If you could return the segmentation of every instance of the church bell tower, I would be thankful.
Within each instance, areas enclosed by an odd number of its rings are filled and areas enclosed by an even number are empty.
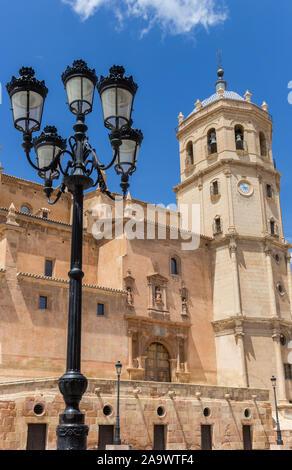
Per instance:
[[[194,110],[185,118],[180,112],[177,133],[179,145],[181,181],[174,189],[178,204],[200,204],[200,233],[211,238],[209,244],[211,264],[211,274],[213,289],[213,327],[216,343],[218,385],[269,388],[271,375],[277,376],[279,402],[289,412],[292,395],[291,381],[287,379],[288,350],[287,345],[292,338],[290,247],[284,237],[280,201],[280,174],[275,165],[271,148],[273,124],[266,102],[259,106],[252,102],[249,90],[243,96],[228,90],[223,69],[219,66],[214,93],[208,98],[201,101],[197,99]]]

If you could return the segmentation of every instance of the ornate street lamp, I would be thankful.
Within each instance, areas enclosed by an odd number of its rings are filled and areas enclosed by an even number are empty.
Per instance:
[[[271,379],[273,389],[274,393],[275,407],[276,417],[277,435],[277,445],[283,445],[283,440],[282,440],[280,427],[278,414],[278,410],[276,392],[276,377],[272,376]]]
[[[39,171],[39,176],[47,181],[47,184],[54,179],[58,178],[60,174],[58,167],[59,157],[59,153],[66,149],[66,139],[64,139],[57,134],[57,129],[53,126],[46,126],[40,136],[34,138],[33,141],[34,148],[37,158],[37,168],[50,168],[45,171]],[[52,166],[53,161],[56,163]],[[60,159],[61,162],[61,156]]]
[[[120,377],[122,368],[122,364],[118,361],[115,366],[116,367],[117,379],[118,380],[117,385],[117,410],[116,419],[115,432],[114,445],[119,445],[121,444],[120,433],[120,429],[119,410],[119,404],[120,384]]]
[[[115,66],[110,69],[110,76],[101,78],[98,88],[102,101],[105,126],[112,131],[110,139],[113,150],[113,158],[107,166],[100,163],[94,150],[90,145],[86,134],[85,115],[92,111],[95,86],[98,81],[94,70],[89,68],[83,60],[77,60],[62,73],[62,79],[67,94],[69,109],[76,117],[76,122],[73,128],[75,132],[68,140],[69,150],[66,146],[66,140],[59,136],[54,126],[46,126],[39,136],[32,140],[32,133],[40,129],[44,102],[48,91],[43,80],[39,81],[34,77],[35,71],[27,66],[19,70],[20,78],[13,77],[6,86],[11,100],[14,124],[23,134],[23,147],[29,163],[37,170],[40,177],[44,179],[44,188],[49,204],[55,204],[66,189],[73,194],[73,211],[70,276],[66,372],[59,380],[59,389],[63,395],[66,407],[60,418],[57,433],[59,450],[86,450],[88,427],[84,423],[84,417],[79,408],[80,401],[87,388],[87,379],[80,373],[81,355],[81,319],[82,279],[84,274],[82,268],[83,199],[84,190],[97,186],[104,193],[113,198],[106,185],[103,175],[104,171],[113,166],[123,179],[121,185],[124,197],[129,186],[128,178],[136,169],[138,151],[143,139],[142,132],[130,129],[132,122],[131,116],[133,101],[137,88],[131,77],[124,77],[124,68]],[[58,178],[62,173],[62,181],[54,201],[50,201],[53,191],[52,181]],[[30,154],[34,146],[37,161],[33,161]],[[63,163],[64,157],[67,157],[67,164]],[[96,179],[91,178],[96,171]]]
[[[68,66],[66,70],[62,75],[62,80],[66,90],[68,100],[68,104],[71,112],[77,115],[84,115],[90,113],[92,110],[95,86],[97,82],[97,77],[94,69],[89,69],[86,63],[82,60],[74,61],[73,66]]]
[[[131,126],[132,122],[131,117],[134,97],[137,90],[137,86],[134,82],[132,76],[128,77],[124,77],[125,71],[123,67],[114,65],[114,66],[110,68],[110,75],[106,77],[101,76],[98,86],[98,89],[102,103],[104,122],[105,126],[111,130],[120,130]]]
[[[22,67],[19,71],[20,77],[18,78],[13,76],[10,83],[6,85],[11,101],[13,114],[14,124],[17,129],[25,133],[30,133],[40,130],[44,102],[48,91],[44,81],[38,81],[34,76],[35,73],[33,69],[29,67]]]
[[[119,140],[117,146],[117,139],[114,132],[110,136],[109,135],[115,157],[114,163],[116,172],[121,175],[121,179],[122,181],[120,186],[125,194],[129,186],[128,181],[130,176],[136,170],[136,166],[138,157],[139,149],[141,145],[143,138],[142,132],[140,130],[129,128],[119,131]]]

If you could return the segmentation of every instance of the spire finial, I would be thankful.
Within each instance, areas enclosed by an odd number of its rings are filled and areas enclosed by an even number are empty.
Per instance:
[[[218,69],[222,68],[221,67],[222,52],[221,49],[218,49],[217,53],[218,57]]]
[[[217,92],[219,88],[222,88],[224,90],[226,90],[227,86],[227,82],[224,80],[223,79],[224,71],[222,67],[222,52],[219,48],[217,52],[218,58],[218,68],[217,72],[218,80],[215,85],[216,85],[216,90]]]

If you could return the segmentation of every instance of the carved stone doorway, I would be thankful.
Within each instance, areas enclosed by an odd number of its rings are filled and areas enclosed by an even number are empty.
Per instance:
[[[169,354],[164,346],[160,343],[155,342],[151,343],[147,350],[147,357],[145,363],[145,380],[152,381],[167,382],[171,381],[170,371],[170,367]]]

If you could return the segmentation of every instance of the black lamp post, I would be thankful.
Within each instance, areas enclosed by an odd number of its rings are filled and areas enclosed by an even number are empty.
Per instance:
[[[277,435],[277,445],[283,445],[283,440],[282,440],[280,427],[278,415],[278,410],[276,392],[276,377],[272,376],[271,379],[273,389],[274,393],[275,406],[276,416]]]
[[[120,377],[122,368],[122,364],[118,361],[115,366],[116,367],[117,377],[117,408],[116,419],[115,434],[114,443],[115,445],[119,445],[121,444],[120,433],[120,428],[119,409],[119,403],[120,383]]]
[[[73,211],[70,276],[66,372],[59,380],[59,389],[63,395],[66,407],[60,418],[57,433],[59,450],[86,450],[88,427],[84,423],[84,417],[79,408],[80,401],[87,388],[87,379],[80,373],[81,355],[81,329],[82,271],[83,194],[86,189],[96,186],[110,197],[113,198],[106,185],[102,172],[114,165],[118,174],[122,175],[121,185],[124,197],[129,186],[128,181],[129,177],[136,169],[138,149],[142,142],[143,136],[141,132],[131,128],[132,122],[131,116],[133,101],[137,88],[131,77],[125,77],[123,67],[111,67],[109,77],[101,77],[99,84],[94,70],[89,68],[84,61],[78,60],[61,75],[67,94],[69,109],[76,117],[76,122],[73,127],[75,134],[68,139],[70,150],[66,150],[66,140],[58,136],[55,126],[47,126],[39,136],[32,140],[32,133],[40,130],[44,102],[48,91],[43,81],[38,81],[34,76],[35,72],[32,68],[24,67],[19,70],[20,78],[13,77],[6,86],[11,100],[14,124],[23,134],[23,147],[29,163],[37,170],[40,177],[44,179],[44,188],[49,204],[55,204],[66,189],[73,194]],[[105,126],[111,130],[110,140],[113,151],[113,158],[107,166],[100,163],[94,150],[90,145],[86,134],[85,115],[92,111],[94,92],[96,84],[101,97]],[[52,182],[59,177],[62,172],[63,178],[55,199],[51,201],[53,191]],[[36,154],[36,163],[32,161],[30,153],[33,146]],[[62,161],[64,156],[69,157],[65,167]],[[94,171],[96,171],[96,180],[91,179]]]

